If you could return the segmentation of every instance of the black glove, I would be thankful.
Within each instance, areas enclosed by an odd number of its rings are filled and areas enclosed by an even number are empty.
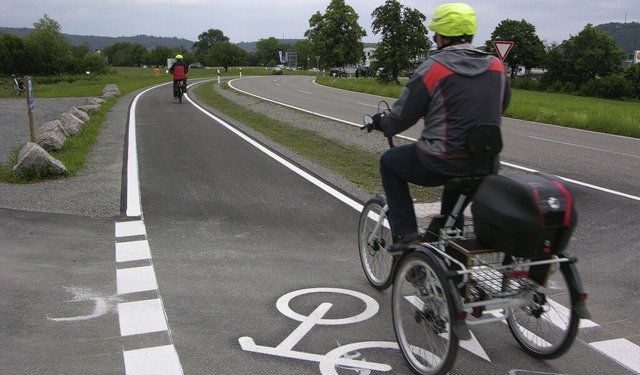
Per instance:
[[[368,127],[368,132],[370,132],[375,129],[376,130],[384,132],[384,129],[382,125],[382,120],[386,114],[387,113],[376,113],[376,114],[372,116],[373,121],[372,125],[369,129]]]

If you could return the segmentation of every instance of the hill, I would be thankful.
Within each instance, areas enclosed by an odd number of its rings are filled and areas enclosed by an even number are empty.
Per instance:
[[[69,41],[73,45],[82,45],[86,43],[91,50],[100,50],[107,46],[122,42],[136,43],[141,45],[150,50],[158,46],[164,46],[170,48],[184,48],[190,51],[194,42],[183,38],[169,37],[162,37],[141,35],[126,37],[125,36],[115,37],[71,35],[62,33]],[[32,31],[32,28],[16,28],[0,27],[0,35],[5,34],[11,34],[22,37]]]
[[[613,23],[603,24],[596,26],[596,28],[613,36],[619,48],[623,50],[629,54],[633,54],[635,50],[640,50],[640,22],[619,23],[615,22]]]

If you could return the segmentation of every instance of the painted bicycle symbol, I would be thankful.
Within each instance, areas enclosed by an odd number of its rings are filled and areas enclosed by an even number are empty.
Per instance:
[[[365,349],[399,349],[396,342],[382,341],[374,341],[358,342],[339,346],[331,351],[324,355],[297,351],[292,348],[312,329],[316,326],[329,325],[343,325],[361,322],[373,317],[379,310],[379,305],[374,299],[362,293],[350,290],[337,288],[311,288],[291,292],[279,298],[276,304],[277,309],[284,315],[301,323],[285,340],[275,347],[257,345],[251,337],[242,337],[238,340],[243,350],[258,353],[313,362],[318,362],[321,375],[338,375],[336,368],[349,369],[361,375],[366,375],[374,371],[388,372],[393,368],[387,364],[367,361],[358,351]],[[332,293],[350,296],[361,300],[365,305],[364,311],[354,316],[338,319],[328,319],[324,317],[332,307],[331,303],[322,303],[311,313],[307,316],[299,314],[291,309],[290,304],[291,300],[302,295],[315,293]]]

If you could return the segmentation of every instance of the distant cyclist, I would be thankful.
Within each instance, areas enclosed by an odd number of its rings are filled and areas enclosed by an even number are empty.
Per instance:
[[[502,62],[495,57],[473,48],[471,43],[477,29],[475,12],[469,5],[461,3],[451,3],[439,6],[433,14],[429,27],[434,33],[434,40],[438,50],[431,52],[427,60],[418,67],[388,114],[378,114],[374,116],[374,128],[383,132],[388,137],[401,133],[424,117],[424,126],[420,138],[416,143],[404,145],[387,150],[380,159],[380,173],[389,208],[390,222],[395,244],[412,244],[421,242],[408,183],[424,186],[443,186],[451,178],[464,176],[470,173],[472,160],[466,148],[468,138],[473,128],[480,123],[501,124],[501,114],[506,110],[510,97],[510,89]],[[458,196],[456,192],[444,191],[440,211],[449,213]],[[475,166],[477,174],[487,174],[491,169],[490,162]],[[497,171],[497,159],[492,170]]]
[[[183,90],[186,92],[188,67],[183,61],[183,55],[179,54],[175,56],[176,60],[172,65],[168,71],[173,75],[174,91],[174,97],[178,97],[177,86],[178,82],[181,81],[183,82]]]

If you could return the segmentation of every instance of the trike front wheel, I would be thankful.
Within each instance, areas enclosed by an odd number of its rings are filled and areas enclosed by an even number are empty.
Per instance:
[[[392,244],[392,237],[391,230],[389,226],[383,202],[377,198],[373,198],[365,204],[359,219],[358,239],[359,253],[362,266],[365,274],[370,284],[375,288],[379,290],[383,290],[389,287],[392,281],[392,273],[394,266],[394,261],[392,256],[387,253],[387,247]]]

